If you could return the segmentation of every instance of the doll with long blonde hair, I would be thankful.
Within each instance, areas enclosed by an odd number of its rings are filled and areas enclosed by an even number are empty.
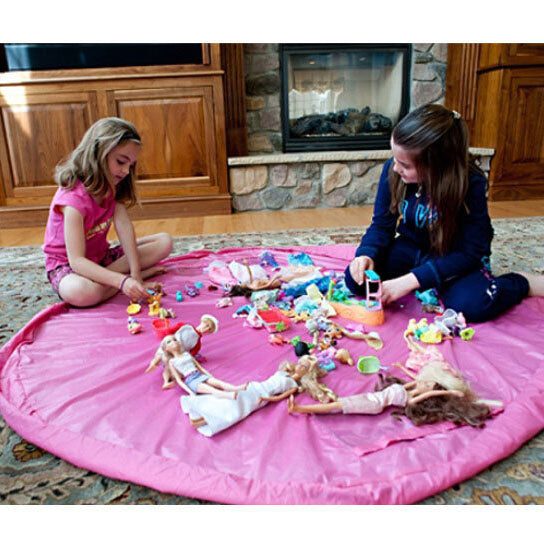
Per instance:
[[[45,254],[47,276],[55,292],[65,301],[75,306],[84,307],[96,305],[120,291],[132,299],[148,298],[147,289],[156,287],[155,283],[145,284],[144,280],[165,270],[155,265],[172,251],[172,237],[166,233],[156,234],[137,239],[126,208],[137,202],[136,185],[136,165],[142,146],[140,135],[133,124],[115,116],[98,120],[89,128],[76,148],[65,161],[57,166],[55,177],[59,187],[51,203],[43,247]],[[120,243],[111,247],[106,237],[113,223]]]
[[[161,342],[161,348],[166,371],[170,374],[177,384],[190,395],[203,394],[209,394],[223,398],[235,399],[238,391],[244,390],[248,384],[239,385],[235,385],[219,380],[201,366],[197,360],[188,352],[181,342],[172,335],[168,335]]]

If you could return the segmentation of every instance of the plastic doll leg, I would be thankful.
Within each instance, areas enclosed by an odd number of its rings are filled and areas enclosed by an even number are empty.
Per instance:
[[[201,418],[190,420],[191,425],[195,428],[197,428],[201,426],[206,425],[207,422],[206,421],[202,416]]]
[[[175,382],[172,377],[170,373],[166,368],[163,372],[163,382],[162,389],[169,389],[175,386]]]
[[[245,384],[239,385],[234,385],[227,382],[222,381],[215,378],[208,378],[207,383],[211,385],[222,389],[226,391],[239,391],[247,389],[248,383],[247,381]]]
[[[236,399],[237,391],[225,391],[221,389],[218,389],[206,382],[203,382],[198,385],[196,389],[197,393],[202,394],[211,394],[218,397],[223,398]]]
[[[523,276],[516,273],[510,273],[497,277],[491,277],[479,269],[453,282],[441,291],[442,299],[446,307],[462,313],[468,322],[483,322],[493,319],[522,301],[529,294],[529,281]]]

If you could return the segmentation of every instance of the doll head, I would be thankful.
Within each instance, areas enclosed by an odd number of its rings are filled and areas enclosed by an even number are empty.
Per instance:
[[[164,359],[167,361],[176,355],[180,354],[183,350],[181,345],[177,339],[172,335],[168,335],[163,338],[161,342],[160,347],[164,355]]]
[[[213,316],[209,314],[205,314],[201,316],[201,321],[197,329],[201,334],[212,334],[217,332],[218,328],[218,320]]]

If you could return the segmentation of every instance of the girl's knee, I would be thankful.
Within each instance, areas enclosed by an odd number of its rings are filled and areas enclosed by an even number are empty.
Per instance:
[[[157,248],[157,252],[159,255],[157,260],[161,260],[169,256],[173,249],[173,238],[169,233],[163,232],[155,235],[155,243]]]
[[[76,307],[90,307],[100,303],[107,298],[107,291],[112,290],[110,288],[74,275],[64,277],[59,286],[59,295],[63,301],[68,303]]]

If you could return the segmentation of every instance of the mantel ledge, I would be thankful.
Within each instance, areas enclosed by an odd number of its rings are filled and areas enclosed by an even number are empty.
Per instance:
[[[320,162],[368,161],[379,160],[387,160],[392,156],[390,150],[369,150],[367,151],[343,151],[321,152],[294,153],[278,154],[258,155],[228,158],[228,165],[233,167],[238,166],[245,166],[275,164],[297,163]],[[476,156],[494,156],[495,150],[491,148],[474,148],[470,147],[470,153]]]

